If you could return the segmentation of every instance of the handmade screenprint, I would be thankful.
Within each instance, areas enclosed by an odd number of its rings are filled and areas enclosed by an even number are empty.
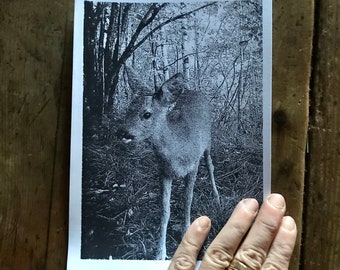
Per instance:
[[[205,214],[212,219],[212,229],[198,259],[228,219],[235,206],[241,199],[249,197],[256,198],[259,202],[270,192],[271,150],[271,1],[261,0],[191,1],[91,1],[75,0],[75,9],[71,152],[68,270],[87,269],[166,269],[188,226],[196,218]]]

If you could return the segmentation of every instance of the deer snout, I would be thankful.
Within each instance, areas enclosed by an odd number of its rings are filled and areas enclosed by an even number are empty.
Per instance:
[[[127,131],[123,129],[119,129],[117,132],[117,135],[118,139],[122,140],[125,143],[129,143],[136,137],[132,135]]]

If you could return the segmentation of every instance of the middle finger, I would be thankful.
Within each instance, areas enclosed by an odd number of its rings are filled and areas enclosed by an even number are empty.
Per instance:
[[[235,256],[235,258],[244,263],[252,269],[260,269],[266,257],[271,244],[280,226],[281,221],[285,213],[286,206],[284,198],[279,194],[270,194],[266,199],[263,204],[255,221],[246,238],[239,248]]]

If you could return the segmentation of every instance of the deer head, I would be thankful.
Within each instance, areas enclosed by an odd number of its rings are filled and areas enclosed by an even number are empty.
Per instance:
[[[144,82],[140,78],[133,69],[127,67],[126,70],[129,85],[132,90],[134,95],[131,103],[128,108],[123,127],[118,131],[118,135],[126,144],[133,140],[140,141],[147,139],[154,135],[158,131],[163,129],[167,122],[167,115],[175,108],[176,102],[184,91],[188,89],[188,86],[181,73],[178,73],[162,84],[162,86],[154,91]]]

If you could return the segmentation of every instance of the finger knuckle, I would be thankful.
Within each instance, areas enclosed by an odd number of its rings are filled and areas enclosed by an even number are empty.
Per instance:
[[[273,248],[268,256],[264,265],[263,269],[286,269],[289,263],[293,248],[291,245],[282,243],[283,244],[278,245]]]
[[[264,263],[261,269],[262,270],[288,270],[288,267],[287,266],[283,266],[281,263],[275,262],[268,262]]]
[[[182,244],[185,249],[190,251],[191,252],[197,252],[201,249],[201,245],[198,243],[194,241],[196,240],[188,237],[184,237],[184,240],[183,238]]]
[[[173,259],[174,270],[190,270],[194,269],[194,268],[196,264],[196,259],[191,256],[190,256],[186,254],[182,254]]]
[[[230,235],[233,235],[238,238],[243,238],[244,234],[246,233],[249,228],[247,225],[243,223],[238,220],[238,221],[231,222],[230,225],[229,232],[230,230]]]
[[[210,247],[207,251],[204,257],[204,259],[207,263],[208,264],[214,267],[213,269],[224,269],[228,267],[233,257],[225,248],[221,247]]]
[[[245,248],[239,251],[237,255],[238,259],[243,262],[251,268],[254,269],[261,269],[261,266],[264,261],[266,257],[266,252],[262,249],[255,248],[253,247],[248,247],[250,248]]]
[[[265,220],[267,221],[260,221],[261,223],[261,227],[267,232],[271,235],[274,235],[277,231],[279,227],[279,223],[278,221],[276,222],[272,220],[271,221]]]
[[[283,261],[285,261],[289,260],[293,251],[294,246],[293,246],[288,243],[279,243],[275,248],[273,251],[274,256],[278,258]]]

